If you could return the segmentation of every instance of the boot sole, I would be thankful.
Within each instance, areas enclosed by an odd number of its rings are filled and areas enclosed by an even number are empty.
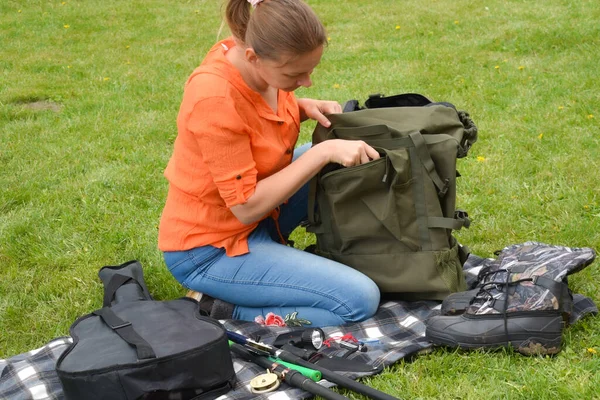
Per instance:
[[[522,317],[518,318],[510,317],[507,320],[509,335],[504,334],[504,318],[498,318],[488,319],[459,316],[449,318],[463,318],[464,323],[485,324],[489,327],[487,332],[471,336],[453,335],[450,329],[438,330],[427,327],[426,338],[435,344],[466,349],[497,349],[504,348],[508,344],[521,354],[528,355],[553,355],[558,353],[561,349],[563,320],[561,316],[545,317],[530,317],[526,320]],[[523,327],[522,321],[528,322],[524,325],[537,325],[539,330],[530,328],[523,332],[515,332]]]

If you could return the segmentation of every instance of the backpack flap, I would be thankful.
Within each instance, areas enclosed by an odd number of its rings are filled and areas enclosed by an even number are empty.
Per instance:
[[[466,156],[473,143],[477,141],[478,131],[477,127],[466,111],[457,110],[453,104],[445,102],[436,102],[420,94],[414,93],[407,93],[390,96],[385,96],[379,93],[370,95],[362,108],[357,100],[350,100],[343,104],[343,113],[357,111],[365,109],[387,108],[400,107],[421,107],[441,105],[454,109],[458,114],[459,119],[464,127],[464,131],[457,158],[462,158]]]

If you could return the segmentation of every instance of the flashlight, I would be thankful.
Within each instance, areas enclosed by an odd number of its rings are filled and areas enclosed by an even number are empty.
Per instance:
[[[277,337],[273,345],[276,347],[280,347],[286,344],[292,344],[295,346],[304,348],[311,345],[316,350],[320,349],[323,345],[325,338],[325,334],[323,330],[319,328],[307,328],[309,329],[297,330],[282,334]]]

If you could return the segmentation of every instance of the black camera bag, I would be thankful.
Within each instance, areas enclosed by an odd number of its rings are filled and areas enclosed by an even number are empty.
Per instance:
[[[98,273],[105,286],[104,307],[76,320],[69,330],[74,342],[57,361],[56,369],[67,400],[82,399],[92,400],[177,399],[213,399],[232,389],[235,378],[226,332],[219,322],[200,314],[198,304],[195,300],[184,298],[166,301],[155,301],[149,294],[143,279],[141,264],[135,260],[119,266],[102,268]]]

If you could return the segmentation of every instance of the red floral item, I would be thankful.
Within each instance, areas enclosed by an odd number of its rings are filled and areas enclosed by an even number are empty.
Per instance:
[[[284,327],[287,325],[282,317],[271,312],[270,312],[264,317],[261,315],[259,315],[253,320],[257,323],[267,326],[273,326]]]

